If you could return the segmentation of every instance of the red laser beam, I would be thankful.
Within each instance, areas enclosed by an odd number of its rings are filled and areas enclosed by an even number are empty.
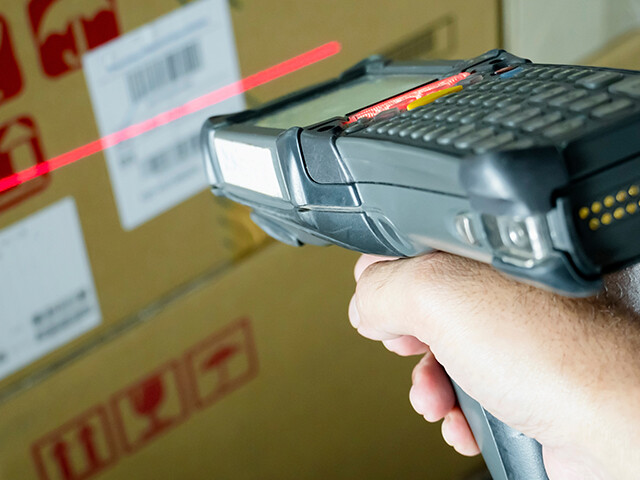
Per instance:
[[[0,179],[0,193],[28,181],[99,152],[154,129],[232,97],[250,90],[327,58],[336,54],[342,49],[339,42],[334,41],[325,44],[235,82],[189,101],[182,105],[161,113],[148,119],[93,141],[33,166]]]

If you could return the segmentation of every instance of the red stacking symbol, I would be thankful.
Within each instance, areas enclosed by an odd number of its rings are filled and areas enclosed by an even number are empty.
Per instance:
[[[55,77],[81,67],[81,57],[85,52],[102,44],[118,36],[119,30],[115,7],[115,0],[30,0],[28,7],[30,22],[34,39],[39,50],[41,63],[44,71],[48,76]]]
[[[41,163],[45,161],[38,130],[33,119],[23,116],[11,120],[0,125],[0,179],[7,177],[18,171]],[[49,176],[45,175],[34,182],[17,186],[4,192],[0,192],[0,211],[12,206],[46,187],[49,182]]]
[[[98,473],[114,461],[116,457],[113,441],[108,426],[106,414],[102,407],[97,407],[92,409],[39,440],[32,446],[32,451],[38,472],[41,480],[84,480]]]
[[[189,371],[191,385],[197,406],[201,408],[211,404],[242,385],[255,376],[258,370],[257,355],[248,319],[242,319],[235,322],[227,328],[199,344],[187,353],[186,360]]]
[[[173,362],[142,379],[133,385],[114,395],[111,402],[120,438],[126,451],[130,453],[136,450],[185,419],[187,415],[186,400],[183,393],[183,383],[177,363]]]
[[[23,85],[22,77],[20,71],[13,49],[9,33],[8,24],[4,18],[0,15],[0,105],[9,99],[19,94],[22,89]]]

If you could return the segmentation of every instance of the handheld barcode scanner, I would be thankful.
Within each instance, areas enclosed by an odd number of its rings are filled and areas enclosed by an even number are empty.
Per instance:
[[[360,252],[393,256],[418,256],[434,248],[487,262],[510,276],[571,296],[588,296],[600,290],[602,275],[640,260],[640,73],[578,66],[537,65],[498,49],[468,61],[438,61],[410,64],[389,62],[377,57],[363,61],[334,80],[294,94],[255,110],[208,119],[202,131],[206,168],[213,192],[252,207],[252,219],[274,238],[290,244],[335,244]],[[546,479],[539,444],[504,425],[458,388],[458,398],[494,479]]]

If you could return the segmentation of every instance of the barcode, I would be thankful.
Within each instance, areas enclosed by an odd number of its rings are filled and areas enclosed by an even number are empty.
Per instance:
[[[170,54],[163,58],[143,66],[127,75],[127,84],[130,96],[133,102],[137,102],[152,92],[174,82],[187,75],[199,69],[202,65],[200,52],[198,44],[192,43],[181,49]]]
[[[156,174],[160,174],[182,163],[190,158],[195,154],[199,154],[200,150],[200,140],[199,133],[182,140],[177,143],[150,157],[145,161],[142,167],[147,173]]]
[[[57,333],[63,329],[79,320],[91,311],[90,301],[88,293],[85,289],[80,291],[64,299],[58,303],[42,311],[35,314],[32,319],[32,323],[36,330],[36,339],[41,340]]]

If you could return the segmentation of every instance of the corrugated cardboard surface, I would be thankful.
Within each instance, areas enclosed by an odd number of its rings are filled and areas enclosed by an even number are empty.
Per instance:
[[[257,89],[251,95],[263,101],[288,92],[301,85],[310,84],[339,73],[345,68],[372,54],[385,54],[390,57],[405,60],[420,58],[465,58],[475,56],[500,45],[500,0],[476,0],[472,2],[461,0],[389,0],[365,3],[334,0],[310,3],[291,0],[277,1],[239,0],[233,12],[234,26],[238,41],[238,50],[242,63],[243,74],[248,74],[331,40],[341,41],[342,53],[323,62],[321,68],[309,68]]]
[[[89,339],[183,284],[213,268],[228,265],[266,239],[248,219],[247,211],[229,202],[220,202],[204,191],[131,231],[125,232],[120,223],[103,154],[96,154],[51,174],[41,190],[31,192],[31,186],[37,184],[39,180],[15,188],[30,192],[24,200],[0,212],[0,229],[5,227],[65,197],[72,196],[76,203],[102,313],[102,326],[50,354],[0,383],[5,385],[47,366],[49,362],[73,351]],[[0,7],[0,13],[8,28],[23,77],[22,93],[0,104],[0,124],[12,118],[23,117],[32,119],[36,123],[41,147],[47,159],[98,138],[98,134],[82,70],[76,70],[57,76],[45,75],[30,31],[26,5],[34,2],[21,1],[7,2]],[[163,2],[103,2],[102,6],[112,6],[118,21],[120,33],[125,33],[179,6],[179,2],[167,0]],[[57,0],[59,8],[71,10],[82,6]],[[37,265],[24,264],[24,269],[38,269]]]
[[[589,65],[636,70],[640,70],[640,29],[636,29],[625,34],[604,46],[595,54],[586,58],[582,63]]]
[[[354,286],[352,268],[357,255],[337,248],[293,248],[279,244],[268,247],[228,273],[197,285],[190,293],[166,306],[162,311],[114,341],[103,344],[62,371],[0,406],[0,478],[28,480],[89,479],[272,479],[355,479],[456,479],[480,465],[480,459],[463,459],[442,441],[438,425],[427,425],[408,405],[411,367],[417,359],[402,359],[386,351],[379,343],[364,340],[350,327],[345,311]]]
[[[120,225],[103,154],[97,154],[51,174],[40,190],[29,192],[22,202],[0,213],[1,229],[66,196],[72,196],[76,202],[98,293],[104,325],[115,324],[212,268],[226,265],[264,241],[264,235],[249,222],[246,210],[227,204],[219,204],[205,191],[131,231],[125,232]],[[249,93],[248,102],[255,104],[336,74],[369,54],[382,52],[396,58],[431,57],[468,57],[497,46],[499,39],[499,0],[466,1],[462,0],[411,0],[376,2],[374,7],[358,2],[327,1],[310,4],[294,1],[239,0],[230,3],[242,73],[247,75],[331,40],[341,41],[343,48],[342,54]],[[27,5],[36,1],[19,0],[1,5],[0,14],[7,24],[24,79],[23,91],[0,106],[0,124],[15,117],[29,117],[36,122],[44,156],[48,158],[93,140],[98,136],[84,78],[80,69],[54,78],[44,75],[27,17]],[[120,33],[128,32],[178,7],[181,2],[174,0],[143,0],[135,2],[104,0],[115,12]],[[73,351],[103,329],[99,328],[0,383],[5,385],[46,367],[49,362]],[[62,8],[75,8],[72,2],[66,7],[63,0],[53,0]],[[37,183],[25,185],[27,190]]]

